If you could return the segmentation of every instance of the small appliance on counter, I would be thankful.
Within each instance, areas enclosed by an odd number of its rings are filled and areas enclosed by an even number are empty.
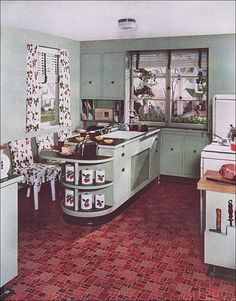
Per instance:
[[[77,145],[75,150],[79,157],[86,159],[91,159],[96,157],[97,155],[98,150],[98,146],[96,142],[95,141],[87,140],[83,141],[85,142],[81,142],[78,144]]]

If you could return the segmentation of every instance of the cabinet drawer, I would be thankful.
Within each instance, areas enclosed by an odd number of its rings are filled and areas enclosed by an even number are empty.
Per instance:
[[[119,161],[129,159],[130,155],[130,148],[127,146],[125,145],[115,149],[103,148],[99,148],[99,155],[103,155],[112,156],[114,157],[114,162],[121,162]]]
[[[147,138],[141,139],[135,143],[132,144],[131,156],[133,156],[141,152],[142,152],[147,149],[152,148],[153,145],[155,141],[156,137],[157,136],[152,136]]]

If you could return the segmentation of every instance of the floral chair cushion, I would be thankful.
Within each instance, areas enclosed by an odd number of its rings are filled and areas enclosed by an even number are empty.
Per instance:
[[[67,137],[71,135],[72,133],[71,129],[66,129],[64,130],[63,130],[57,133],[58,137],[59,142],[60,141],[64,141]]]
[[[43,135],[40,135],[36,137],[36,141],[38,149],[38,153],[39,152],[43,149],[52,149],[54,145],[54,141],[53,134],[47,134]]]
[[[41,183],[47,182],[57,178],[58,172],[56,168],[52,165],[45,164],[39,163],[33,163],[33,156],[31,147],[29,139],[26,138],[21,140],[16,140],[9,142],[9,147],[12,161],[13,173],[24,176],[23,183],[30,185],[41,185]]]
[[[20,174],[24,176],[24,179],[21,181],[29,185],[41,185],[41,184],[52,180],[56,178],[57,174],[57,171],[56,171],[54,166],[40,163],[33,163],[33,164],[20,170]]]

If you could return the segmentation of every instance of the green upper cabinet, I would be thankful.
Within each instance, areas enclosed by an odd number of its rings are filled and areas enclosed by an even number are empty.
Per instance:
[[[125,93],[125,64],[124,53],[104,53],[103,56],[103,86],[102,92],[103,90],[103,96],[106,98],[113,98],[124,99]]]
[[[100,97],[101,93],[101,55],[96,53],[97,54],[81,54],[81,75],[80,79],[81,85],[81,94],[82,98],[93,98]]]
[[[125,95],[125,52],[120,52],[118,53],[95,53],[81,54],[81,98],[112,99],[124,99]]]

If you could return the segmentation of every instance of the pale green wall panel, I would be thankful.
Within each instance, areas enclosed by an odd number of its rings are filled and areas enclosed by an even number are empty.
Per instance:
[[[1,143],[6,143],[12,139],[18,139],[27,136],[25,132],[26,108],[26,61],[27,51],[26,44],[31,43],[51,47],[68,49],[70,54],[71,78],[71,101],[72,123],[72,128],[76,128],[79,124],[80,120],[79,107],[80,79],[80,62],[79,58],[80,54],[80,42],[31,31],[14,28],[2,27],[1,30]]]
[[[209,94],[210,100],[216,94],[222,93],[227,94],[235,94],[235,34],[225,34],[223,35],[209,35],[197,36],[153,38],[117,40],[103,41],[95,41],[81,42],[81,53],[96,52],[122,51],[141,50],[175,49],[196,48],[209,48]]]

